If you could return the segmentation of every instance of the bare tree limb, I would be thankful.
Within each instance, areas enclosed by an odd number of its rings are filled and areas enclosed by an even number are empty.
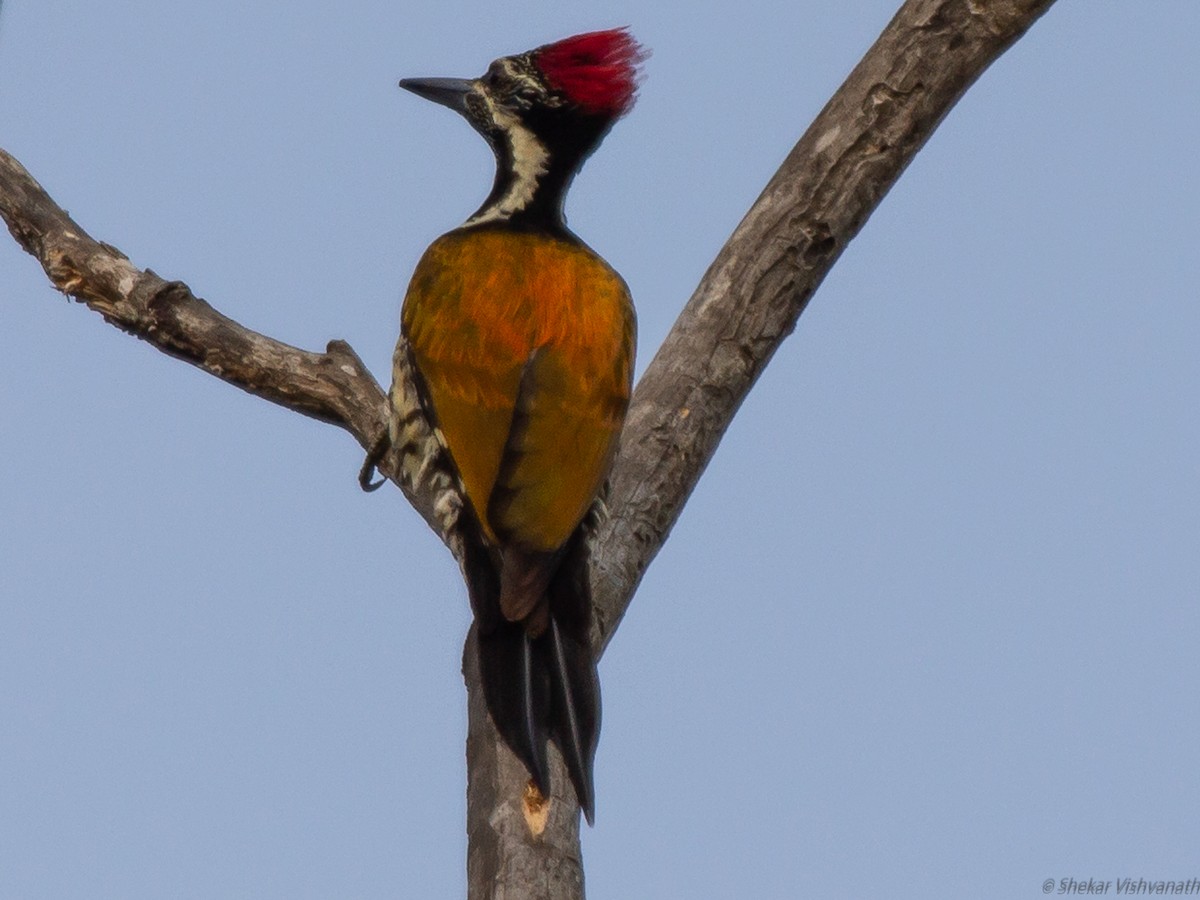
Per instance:
[[[962,93],[1048,8],[1054,0],[908,0],[790,154],[713,263],[638,386],[611,479],[610,507],[614,512],[598,536],[592,574],[597,610],[597,643],[610,641],[648,564],[659,550],[743,399],[837,258]],[[0,149],[0,212],[17,241],[41,262],[53,286],[97,311],[110,323],[249,392],[348,430],[365,449],[373,448],[387,425],[385,394],[347,344],[334,340],[323,354],[300,350],[244,328],[193,295],[186,286],[136,268],[121,252],[86,235],[11,156]],[[469,659],[464,669],[469,694],[468,877],[470,898],[583,898],[583,875],[574,798],[556,796],[544,807],[523,796],[524,772],[502,743],[487,717],[478,676]],[[426,522],[433,521],[428,498],[406,493]],[[388,454],[378,468],[398,484],[396,461]],[[571,790],[559,759],[552,774],[557,789]]]
[[[386,432],[388,415],[386,395],[352,348],[342,340],[331,341],[323,354],[302,350],[257,333],[222,315],[180,281],[167,281],[150,270],[139,269],[121,251],[88,235],[47,193],[15,158],[0,148],[0,213],[17,242],[41,263],[53,287],[102,315],[109,323],[248,392],[348,431],[364,449],[372,450]],[[405,492],[419,513],[433,527],[432,507],[429,498]],[[397,461],[390,454],[377,461],[378,469],[391,477]]]
[[[148,270],[139,270],[118,249],[93,239],[68,216],[13,157],[0,149],[0,211],[17,241],[41,262],[54,288],[86,304],[115,326],[155,345],[162,350],[252,393],[315,418],[346,428],[368,446],[363,436],[377,431],[384,422],[371,414],[385,402],[382,391],[347,344],[334,341],[324,355],[304,351],[245,329],[200,300],[181,282],[169,282]]]
[[[719,253],[639,383],[623,433],[621,453],[611,478],[610,504],[616,513],[599,536],[595,578],[600,643],[610,640],[645,569],[663,543],[740,404],[839,256],[960,96],[1048,8],[1054,0],[908,0],[811,125]]]

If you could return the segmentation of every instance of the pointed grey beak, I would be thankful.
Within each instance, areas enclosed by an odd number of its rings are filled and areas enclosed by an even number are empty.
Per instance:
[[[466,112],[465,98],[474,85],[470,80],[450,78],[409,78],[400,80],[399,86],[416,94],[421,97],[452,109],[461,114]]]

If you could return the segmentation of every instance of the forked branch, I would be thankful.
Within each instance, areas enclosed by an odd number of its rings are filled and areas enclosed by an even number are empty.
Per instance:
[[[708,271],[637,387],[611,481],[610,518],[599,535],[592,571],[600,644],[610,640],[642,575],[666,537],[741,402],[837,258],[962,93],[1052,4],[1053,0],[908,0],[798,143]],[[194,296],[185,286],[139,269],[115,248],[92,239],[70,219],[12,157],[0,150],[0,212],[19,243],[40,261],[54,287],[97,311],[113,324],[237,386],[282,405],[347,429],[364,448],[373,448],[388,419],[385,395],[348,345],[334,341],[323,354],[299,350],[243,328]],[[469,705],[468,771],[469,888],[471,897],[582,898],[583,884],[576,812],[570,797],[551,803],[543,831],[530,833],[521,797],[522,771],[490,725],[478,688],[478,675],[467,666]],[[428,499],[409,495],[426,521],[431,520]],[[385,455],[378,468],[391,478],[395,460]],[[554,783],[568,784],[560,767]]]

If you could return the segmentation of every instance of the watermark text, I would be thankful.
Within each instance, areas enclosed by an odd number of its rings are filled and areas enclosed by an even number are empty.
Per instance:
[[[1090,877],[1086,878],[1046,878],[1042,884],[1042,893],[1048,895],[1109,895],[1142,896],[1157,895],[1200,896],[1200,877],[1175,880],[1149,879],[1142,877],[1127,877],[1103,879]]]

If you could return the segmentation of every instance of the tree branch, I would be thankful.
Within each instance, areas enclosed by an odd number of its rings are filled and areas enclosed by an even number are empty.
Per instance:
[[[599,536],[595,576],[599,643],[609,642],[646,568],[661,547],[740,404],[837,259],[961,95],[1052,4],[1053,0],[908,0],[805,133],[713,262],[639,383],[623,433],[621,451],[610,480],[613,516]]]
[[[86,234],[12,155],[0,148],[0,213],[17,242],[40,262],[54,288],[99,313],[107,322],[243,390],[295,411],[347,430],[365,450],[372,450],[386,432],[389,412],[385,393],[350,346],[342,340],[330,341],[324,354],[303,350],[261,335],[222,315],[180,281],[167,281],[150,270],[140,270],[121,251]],[[432,528],[434,523],[430,498],[405,491],[407,498]],[[377,460],[377,468],[399,485],[397,459],[390,452]]]
[[[140,270],[118,249],[93,239],[70,218],[12,156],[0,149],[0,211],[17,241],[40,261],[55,289],[85,304],[111,324],[238,387],[309,416],[346,428],[368,447],[365,436],[375,433],[387,421],[371,414],[383,410],[384,394],[353,351],[344,342],[332,342],[324,355],[307,352],[260,335],[237,324],[194,295],[183,282],[169,282],[148,270]]]
[[[598,534],[592,572],[599,645],[610,641],[647,566],[659,550],[743,399],[837,258],[961,94],[1049,7],[1054,0],[908,0],[801,139],[713,263],[637,387],[610,482],[611,517]],[[255,333],[217,312],[183,285],[136,268],[119,250],[88,237],[9,154],[0,149],[0,212],[17,241],[41,262],[53,286],[98,312],[110,323],[249,392],[349,431],[364,448],[373,448],[387,425],[385,394],[347,344],[334,340],[323,353],[306,352]],[[469,893],[471,897],[583,898],[577,811],[570,796],[554,797],[540,809],[521,793],[525,773],[500,741],[486,713],[478,678],[468,659],[465,669],[469,698],[468,772]],[[397,460],[388,453],[377,468],[399,485]],[[419,513],[432,524],[429,498],[405,492]],[[555,787],[571,791],[560,760],[552,761]]]

